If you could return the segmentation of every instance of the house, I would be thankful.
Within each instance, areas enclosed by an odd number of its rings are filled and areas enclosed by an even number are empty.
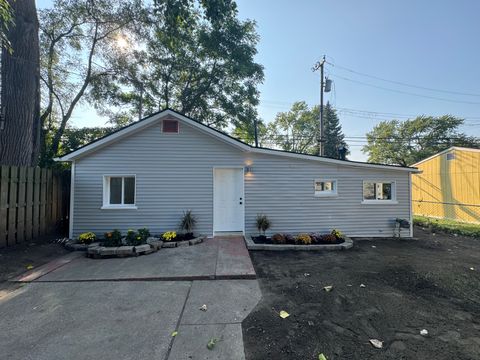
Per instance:
[[[167,108],[68,154],[56,160],[72,162],[70,237],[74,237],[83,232],[92,231],[100,235],[113,229],[125,230],[147,227],[154,233],[176,229],[183,211],[189,208],[198,219],[197,232],[210,235],[227,232],[256,233],[255,219],[258,213],[266,214],[272,222],[271,232],[297,233],[302,232],[327,231],[336,228],[351,236],[392,236],[396,217],[411,220],[410,193],[413,168],[363,163],[254,147]],[[402,230],[402,236],[412,236],[412,228]]]
[[[422,172],[413,176],[412,180],[413,188],[413,211],[415,215],[447,219],[473,223],[480,223],[480,149],[456,147],[452,147],[415,164]]]

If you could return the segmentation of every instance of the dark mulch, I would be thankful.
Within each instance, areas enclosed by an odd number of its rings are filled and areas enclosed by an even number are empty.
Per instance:
[[[356,241],[353,248],[347,251],[319,253],[301,252],[250,252],[262,289],[263,299],[242,324],[247,359],[318,359],[319,353],[324,353],[329,360],[342,359],[469,359],[480,359],[480,240],[441,234],[433,235],[417,228],[414,233],[418,240],[383,239]],[[368,342],[374,338],[384,341],[384,349],[375,349]],[[292,315],[286,319],[281,319],[278,314],[283,309]],[[429,331],[429,337],[423,337],[418,333],[424,328]],[[334,288],[330,293],[321,289],[332,284]]]
[[[41,238],[29,243],[20,244],[10,247],[0,249],[0,290],[13,288],[10,284],[6,281],[27,271],[27,266],[31,265],[35,268],[69,252],[64,247],[64,246],[56,242],[54,237]]]
[[[262,236],[252,236],[252,239],[255,244],[276,244],[278,243],[274,243],[270,237]],[[344,243],[344,239],[337,239],[336,241],[332,241],[328,242],[316,240],[311,243],[314,245],[326,245],[339,244]],[[305,245],[305,244],[294,242],[296,241],[286,241],[286,244]]]

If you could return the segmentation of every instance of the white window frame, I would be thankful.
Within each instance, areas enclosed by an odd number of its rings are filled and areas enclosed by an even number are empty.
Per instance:
[[[136,202],[137,198],[136,191],[137,187],[136,178],[136,174],[104,174],[103,177],[103,205],[100,209],[137,209]],[[122,179],[121,202],[121,204],[110,204],[110,178],[121,177]],[[134,204],[124,204],[124,178],[133,176],[134,180]]]
[[[363,180],[362,185],[362,204],[370,204],[374,205],[389,204],[398,204],[396,193],[397,188],[396,185],[396,181],[392,180],[384,180],[369,179],[367,180]],[[364,192],[363,194],[365,183],[390,183],[392,186],[392,194],[391,199],[386,200],[380,199],[365,199],[364,196]]]
[[[338,196],[338,181],[335,179],[327,179],[319,178],[314,180],[314,196],[317,197],[333,197]],[[317,191],[316,188],[316,183],[319,182],[332,182],[333,190],[327,191],[329,190],[321,191]]]

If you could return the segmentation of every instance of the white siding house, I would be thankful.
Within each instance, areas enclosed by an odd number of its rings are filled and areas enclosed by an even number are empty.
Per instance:
[[[171,110],[164,110],[68,154],[57,160],[72,162],[72,179],[70,236],[74,237],[83,232],[92,231],[100,235],[113,229],[125,230],[148,227],[153,234],[176,229],[184,210],[190,209],[198,219],[197,232],[211,235],[223,232],[254,233],[257,213],[266,214],[272,221],[270,232],[306,232],[329,231],[336,228],[354,237],[392,236],[395,218],[411,220],[411,173],[417,169],[411,168],[361,163],[252,147]],[[402,236],[412,236],[411,228],[402,230]]]

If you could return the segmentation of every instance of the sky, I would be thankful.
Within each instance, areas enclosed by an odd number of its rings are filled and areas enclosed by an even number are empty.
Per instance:
[[[278,111],[287,111],[295,101],[305,101],[312,106],[319,103],[320,75],[310,69],[325,54],[328,63],[325,68],[327,76],[333,80],[333,90],[324,98],[338,109],[341,124],[351,150],[350,160],[366,161],[367,157],[361,151],[364,136],[380,121],[396,118],[402,120],[420,115],[435,115],[452,114],[466,119],[466,125],[461,129],[470,135],[480,136],[480,44],[478,40],[480,33],[480,0],[395,1],[375,0],[237,0],[240,18],[255,20],[260,38],[256,61],[264,66],[265,80],[261,87],[260,117],[267,122],[273,120]],[[98,117],[93,109],[85,105],[74,112],[74,126],[103,126],[106,120]],[[51,6],[51,0],[37,0],[38,8]]]

